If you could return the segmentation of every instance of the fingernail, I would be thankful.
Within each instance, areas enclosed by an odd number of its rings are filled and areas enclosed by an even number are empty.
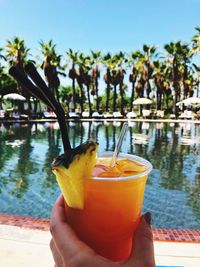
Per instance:
[[[152,221],[152,217],[150,212],[148,212],[144,214],[144,218],[147,224],[151,225]]]

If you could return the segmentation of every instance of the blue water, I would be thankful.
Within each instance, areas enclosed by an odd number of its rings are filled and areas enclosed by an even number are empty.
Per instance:
[[[152,163],[154,168],[149,177],[146,188],[143,208],[143,212],[147,211],[151,211],[153,215],[153,226],[163,228],[192,229],[200,229],[200,124],[184,123],[180,124],[132,122],[130,125],[122,147],[122,152],[134,154],[138,155],[147,159]],[[44,218],[49,218],[51,209],[54,202],[60,192],[54,176],[51,171],[51,162],[58,155],[63,152],[61,138],[57,123],[33,123],[8,125],[0,124],[0,212],[5,213],[21,215],[27,215]],[[70,141],[73,147],[85,141],[90,137],[97,140],[100,144],[100,152],[114,149],[122,124],[117,122],[111,123],[82,122],[84,123],[70,123],[69,128]]]

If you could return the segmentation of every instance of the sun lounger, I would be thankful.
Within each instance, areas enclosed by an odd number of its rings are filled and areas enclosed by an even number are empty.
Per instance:
[[[157,110],[156,115],[157,118],[164,118],[164,111],[162,110]]]
[[[144,118],[148,118],[150,115],[150,110],[147,110],[143,109],[142,112],[142,114]]]
[[[69,118],[73,118],[76,119],[80,118],[79,114],[78,114],[75,112],[69,112],[68,114]]]
[[[98,113],[100,112],[95,111],[97,112],[93,112],[92,114],[92,118],[101,118],[104,117],[100,114]]]
[[[20,119],[25,120],[26,120],[30,117],[28,115],[24,114],[20,114]]]
[[[192,111],[186,110],[182,113],[181,114],[179,117],[181,119],[192,119]]]
[[[176,118],[175,114],[171,114],[170,117],[170,119],[175,119]]]
[[[83,113],[82,111],[82,117],[85,118],[89,118],[90,116],[89,112],[88,111],[84,111]]]
[[[53,112],[44,111],[43,113],[44,117],[48,119],[57,118],[56,114]]]
[[[113,118],[113,115],[110,113],[107,112],[103,114],[103,116],[105,119],[109,119]]]
[[[188,110],[186,110],[186,119],[192,119],[193,118],[192,113],[192,111]]]
[[[129,119],[136,118],[137,117],[136,113],[132,111],[133,112],[128,112],[126,115],[127,118]]]
[[[113,117],[116,118],[123,118],[123,115],[119,112],[113,112]]]
[[[182,112],[179,117],[179,119],[185,119],[186,117],[184,112]]]
[[[34,113],[30,113],[32,114],[29,114],[29,118],[32,119],[37,119],[38,117],[38,115]]]
[[[11,116],[12,119],[19,120],[20,118],[20,114],[19,113],[14,111]]]

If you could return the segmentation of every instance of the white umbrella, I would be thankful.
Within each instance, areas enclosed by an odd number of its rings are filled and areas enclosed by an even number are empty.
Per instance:
[[[21,95],[14,93],[9,93],[11,94],[7,94],[3,96],[3,99],[15,100],[22,101],[26,101],[26,98]]]
[[[183,101],[184,104],[187,105],[196,104],[200,104],[200,98],[195,97],[192,97],[188,98],[184,100]]]
[[[177,106],[184,104],[183,103],[183,101],[179,101],[181,102],[177,102],[176,105]]]
[[[185,104],[183,105],[188,106],[194,104],[200,104],[200,98],[195,97],[191,97],[189,98],[188,98],[177,103],[176,104],[177,106],[181,104]]]
[[[152,102],[150,99],[146,98],[139,98],[133,101],[134,106],[135,105],[145,105],[153,103]]]

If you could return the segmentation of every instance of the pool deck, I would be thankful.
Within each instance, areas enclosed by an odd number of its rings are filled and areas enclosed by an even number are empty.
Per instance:
[[[178,118],[176,119],[158,118],[154,119],[146,118],[130,118],[132,119],[124,118],[77,118],[66,118],[66,123],[67,121],[76,122],[117,122],[115,121],[124,122],[126,121],[131,122],[158,122],[179,123],[189,123],[200,124],[200,119],[182,119]],[[53,122],[57,122],[57,119],[53,118],[51,119],[45,118],[41,118],[43,119],[35,119],[21,120],[23,119],[18,120],[12,119],[0,120],[0,122],[5,123],[38,123]]]
[[[53,260],[49,246],[51,236],[49,232],[49,221],[46,219],[39,219],[30,217],[16,216],[4,214],[0,214],[0,267],[26,267],[28,266],[33,267],[40,266],[47,267],[54,266]],[[200,266],[200,230],[193,231],[191,230],[181,230],[153,229],[156,264],[159,266],[171,266],[196,267]]]

